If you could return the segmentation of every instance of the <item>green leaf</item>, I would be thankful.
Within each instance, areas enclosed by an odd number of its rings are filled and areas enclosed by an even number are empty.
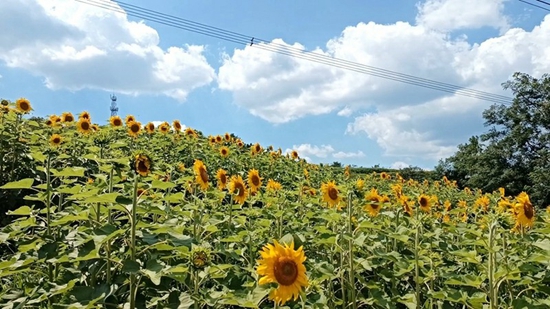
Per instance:
[[[77,215],[70,215],[62,216],[61,218],[57,219],[51,223],[51,226],[57,226],[66,224],[67,222],[82,221],[86,221],[90,218],[87,215],[83,214],[79,214]]]
[[[153,180],[152,183],[152,188],[165,190],[167,189],[176,187],[176,185],[174,183],[170,182],[166,182],[158,180]]]
[[[130,260],[124,260],[123,262],[122,271],[126,273],[130,273],[137,274],[140,270],[140,264],[134,261]]]
[[[8,211],[8,215],[13,215],[28,216],[32,214],[32,209],[28,206],[22,206],[17,209],[12,211]]]
[[[107,194],[103,194],[89,197],[83,200],[82,203],[115,203],[117,198],[119,195],[119,193],[105,193]]]
[[[52,170],[52,174],[55,176],[60,177],[84,177],[84,174],[85,168],[79,167],[67,167],[60,171],[54,170]]]
[[[35,180],[31,178],[27,178],[21,180],[7,183],[4,185],[0,187],[0,189],[29,189],[31,188],[34,181]]]

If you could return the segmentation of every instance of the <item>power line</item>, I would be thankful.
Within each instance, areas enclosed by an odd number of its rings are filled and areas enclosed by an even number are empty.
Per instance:
[[[249,46],[276,53],[348,70],[369,75],[383,78],[408,84],[455,94],[481,99],[495,103],[506,104],[510,103],[512,99],[508,97],[432,80],[374,67],[305,50],[282,44],[270,42],[259,38],[241,34],[223,29],[206,25],[181,18],[118,1],[108,2],[103,0],[75,0],[75,1],[86,4],[165,25],[235,43],[240,45]],[[113,2],[121,7],[114,6]]]
[[[536,4],[532,3],[522,0],[517,0],[519,1],[535,7],[545,10],[550,12],[550,9],[540,6]],[[540,1],[538,2],[543,2],[541,1]]]

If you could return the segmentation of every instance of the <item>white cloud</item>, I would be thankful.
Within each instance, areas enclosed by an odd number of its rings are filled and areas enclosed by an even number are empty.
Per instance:
[[[321,158],[325,158],[330,154],[334,152],[334,150],[332,146],[328,145],[321,145],[320,147],[315,145],[307,144],[303,144],[299,145],[293,145],[293,149],[286,149],[284,154],[292,152],[294,150],[298,151],[299,156],[303,158],[307,156],[313,156]]]
[[[218,76],[220,89],[230,91],[236,104],[247,109],[253,114],[273,123],[284,123],[308,116],[333,113],[343,116],[350,115],[352,111],[361,113],[348,126],[348,134],[365,133],[385,150],[387,155],[424,157],[435,159],[447,156],[455,151],[457,145],[482,128],[481,111],[490,106],[490,102],[413,86],[282,55],[248,46],[242,49],[235,49],[232,55],[226,55]],[[328,41],[325,49],[317,48],[316,53],[456,85],[509,96],[500,85],[518,71],[538,76],[550,70],[550,14],[540,24],[530,31],[514,27],[497,36],[475,44],[469,43],[464,35],[455,39],[443,32],[431,30],[426,19],[417,26],[402,22],[384,25],[371,22],[348,27],[338,37]],[[480,14],[486,17],[500,14],[500,18],[486,18],[484,26],[505,27],[501,9],[502,1],[491,0],[489,4],[480,4]],[[427,17],[440,11],[428,6],[443,2],[429,0],[419,16]],[[298,43],[289,44],[279,39],[273,41],[271,45],[300,49],[305,48]],[[451,27],[466,28],[481,27],[474,15],[467,26],[459,24]],[[438,10],[448,10],[448,6],[442,6]],[[456,0],[448,0],[453,6]]]
[[[418,24],[435,30],[446,32],[461,29],[474,29],[486,26],[497,28],[503,31],[509,29],[509,22],[507,17],[503,14],[504,4],[507,0],[429,0],[417,5],[419,11],[416,20]]]
[[[0,60],[4,61],[9,67],[22,68],[45,78],[45,85],[52,89],[60,89],[79,90],[84,88],[101,89],[130,95],[147,94],[163,94],[181,101],[185,100],[188,93],[194,89],[211,83],[215,78],[215,72],[205,59],[203,46],[188,45],[183,47],[170,47],[164,50],[159,46],[159,36],[157,31],[141,22],[129,21],[125,15],[73,1],[59,0],[1,0],[0,10],[3,14],[0,20],[0,29],[10,29],[0,32]]]
[[[401,169],[406,168],[410,166],[411,165],[401,161],[397,161],[393,163],[390,168],[393,169]]]
[[[358,158],[365,157],[365,155],[362,151],[352,152],[344,152],[340,151],[332,154],[333,157],[338,159],[351,158]]]
[[[351,116],[351,115],[353,112],[354,111],[350,108],[346,106],[347,107],[345,107],[337,113],[339,116],[343,116],[346,117]]]

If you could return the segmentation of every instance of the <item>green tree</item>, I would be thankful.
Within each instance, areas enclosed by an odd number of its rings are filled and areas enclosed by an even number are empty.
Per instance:
[[[458,146],[458,151],[452,156],[440,162],[436,168],[437,172],[458,181],[459,185],[479,188],[485,191],[492,191],[504,186],[508,194],[515,195],[523,191],[529,193],[534,203],[539,206],[547,206],[550,202],[550,75],[546,74],[539,79],[523,73],[515,73],[512,79],[502,84],[504,89],[512,90],[514,98],[511,104],[495,104],[483,112],[485,126],[490,128],[487,132],[479,136],[471,137],[467,143]]]

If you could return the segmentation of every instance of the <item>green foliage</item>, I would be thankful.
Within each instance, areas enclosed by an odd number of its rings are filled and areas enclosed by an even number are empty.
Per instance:
[[[500,104],[492,106],[483,112],[484,123],[490,130],[480,136],[471,137],[467,143],[458,146],[458,150],[454,155],[440,162],[436,169],[437,173],[446,175],[451,179],[457,180],[460,185],[481,189],[485,191],[493,191],[500,187],[505,188],[510,194],[515,195],[523,191],[528,191],[537,207],[544,207],[550,204],[550,75],[546,74],[539,79],[522,73],[514,73],[513,79],[503,84],[503,88],[512,90],[515,97],[511,105]]]

